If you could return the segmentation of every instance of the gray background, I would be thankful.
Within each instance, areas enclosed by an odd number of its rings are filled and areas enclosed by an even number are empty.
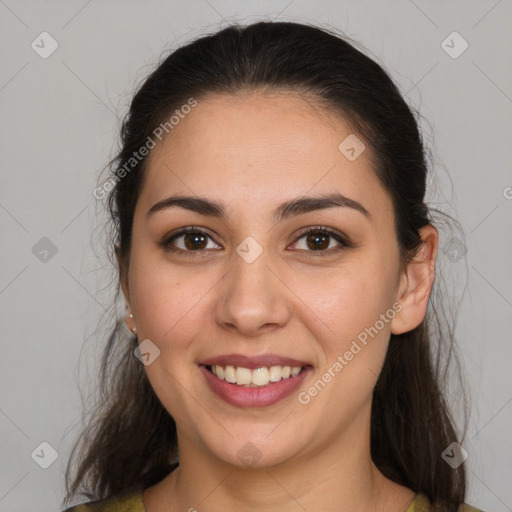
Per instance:
[[[63,472],[71,444],[80,429],[81,401],[77,386],[79,380],[86,389],[94,383],[94,371],[102,340],[93,332],[112,297],[107,285],[112,276],[101,251],[101,203],[92,197],[98,174],[113,154],[119,123],[136,86],[165,51],[205,31],[214,31],[232,21],[249,22],[264,18],[311,22],[340,29],[364,45],[388,69],[411,104],[422,112],[426,139],[433,149],[437,174],[430,197],[431,202],[457,216],[465,230],[466,246],[445,237],[440,260],[455,281],[449,292],[461,303],[457,330],[473,404],[465,447],[470,480],[469,502],[489,512],[512,511],[512,489],[510,485],[512,392],[511,380],[512,276],[511,255],[512,209],[512,144],[511,1],[372,1],[296,0],[245,2],[232,0],[146,1],[26,1],[0,0],[1,68],[0,75],[2,182],[0,194],[0,219],[3,236],[0,267],[0,296],[2,333],[0,422],[1,448],[0,511],[58,511],[63,494]],[[51,34],[60,46],[45,60],[30,45],[43,30]],[[30,455],[44,441],[56,449],[59,458],[47,469],[42,469]],[[441,43],[456,30],[470,46],[457,58],[451,58]],[[32,248],[44,236],[57,247],[56,255],[40,253]],[[452,52],[462,49],[462,39],[447,39]],[[78,372],[79,355],[85,360]]]

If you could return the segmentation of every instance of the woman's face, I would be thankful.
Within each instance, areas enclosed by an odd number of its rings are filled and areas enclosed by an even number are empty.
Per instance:
[[[399,291],[400,265],[391,199],[372,170],[368,147],[364,152],[344,120],[294,95],[265,95],[255,92],[247,95],[210,97],[199,102],[152,152],[135,213],[127,292],[143,353],[148,353],[146,371],[157,396],[177,423],[180,448],[191,445],[196,452],[237,465],[267,466],[301,459],[328,447],[368,441],[371,396],[385,356]],[[316,203],[316,199],[338,194],[332,203]],[[177,205],[167,200],[176,196],[192,198]],[[289,374],[294,366],[304,368],[296,377]],[[192,228],[191,233],[179,233],[184,228]]]

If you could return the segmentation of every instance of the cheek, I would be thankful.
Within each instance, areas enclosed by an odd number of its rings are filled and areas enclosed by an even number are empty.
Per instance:
[[[205,296],[214,283],[208,275],[199,276],[198,273],[184,273],[164,263],[133,258],[133,263],[130,268],[130,292],[133,299],[132,308],[139,327],[139,341],[149,339],[158,347],[160,353],[153,363],[145,367],[147,375],[153,389],[161,402],[177,423],[194,430],[194,417],[200,417],[204,412],[198,404],[189,398],[189,393],[183,393],[184,389],[193,390],[195,385],[194,376],[197,370],[193,360],[197,349],[194,343],[205,319]]]
[[[355,338],[364,329],[374,325],[380,315],[385,313],[393,305],[395,285],[393,269],[384,267],[377,262],[361,260],[357,265],[341,266],[334,272],[305,279],[296,279],[293,288],[297,295],[301,299],[300,303],[304,304],[303,313],[311,318],[310,325],[316,317],[315,323],[324,334],[317,337],[333,347],[341,348],[346,341]]]
[[[394,313],[392,306],[394,302],[392,281],[383,275],[379,277],[370,273],[357,274],[341,273],[323,283],[317,281],[298,289],[298,296],[310,298],[304,301],[306,305],[302,310],[302,321],[313,334],[322,353],[318,373],[315,380],[302,390],[301,403],[310,402],[311,417],[322,418],[321,425],[325,423],[343,428],[344,423],[360,409],[368,405],[385,358],[389,339],[390,320]],[[380,320],[387,312],[391,312],[384,320]],[[340,414],[341,407],[345,414]],[[319,424],[318,429],[324,428]]]
[[[140,337],[151,339],[157,345],[163,353],[172,347],[173,351],[178,351],[186,347],[188,340],[192,340],[201,326],[206,314],[208,294],[217,281],[211,272],[193,272],[189,269],[183,270],[156,259],[138,259],[134,256],[130,271],[130,294],[132,298],[132,308],[139,327]]]

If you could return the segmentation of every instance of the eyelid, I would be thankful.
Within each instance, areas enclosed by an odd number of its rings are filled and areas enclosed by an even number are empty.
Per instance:
[[[334,255],[343,250],[354,247],[354,245],[347,235],[333,228],[321,225],[313,225],[301,229],[293,242],[294,245],[303,237],[311,233],[319,233],[326,234],[338,242],[338,247],[320,250],[299,250],[307,259],[311,258]]]
[[[206,249],[194,251],[188,250],[184,250],[173,246],[171,242],[175,239],[187,234],[191,233],[204,235],[212,240],[218,245],[220,245],[215,239],[211,233],[204,228],[196,226],[185,226],[187,227],[180,228],[164,236],[162,240],[157,244],[165,250],[172,252],[188,255],[201,255],[211,251],[211,249],[207,250]]]
[[[308,226],[300,229],[298,234],[295,240],[299,239],[306,234],[313,232],[320,232],[328,234],[335,238],[340,238],[341,242],[347,245],[351,245],[350,238],[343,233],[333,228],[328,227],[323,225],[311,225],[313,226]]]
[[[315,251],[299,250],[299,252],[307,254],[307,257],[315,257],[309,255],[323,256],[336,253],[347,248],[353,247],[353,244],[347,236],[335,229],[320,225],[303,227],[295,237],[292,244],[296,244],[303,237],[311,233],[322,233],[326,234],[337,241],[340,247]],[[174,239],[189,233],[202,234],[214,241],[218,245],[220,245],[206,229],[196,226],[188,226],[179,229],[165,236],[158,244],[164,249],[173,252],[183,254],[189,256],[201,256],[211,251],[211,249],[191,250],[184,250],[173,246],[170,242]]]

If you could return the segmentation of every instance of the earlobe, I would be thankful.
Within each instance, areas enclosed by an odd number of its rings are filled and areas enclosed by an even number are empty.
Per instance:
[[[129,308],[127,308],[127,311],[125,319],[126,325],[131,332],[135,335],[137,335],[137,328],[135,324],[135,320],[132,313],[129,312]]]
[[[391,326],[391,334],[401,334],[409,331],[420,325],[425,316],[430,295],[434,280],[439,236],[436,228],[429,224],[420,229],[419,232],[423,242],[416,255],[406,266],[401,277],[397,300],[402,304],[402,310],[392,319]]]
[[[117,262],[118,266],[118,272],[119,280],[124,297],[127,304],[129,304],[130,301],[128,289],[127,276],[125,265],[122,258],[121,253],[120,247],[118,243],[116,243],[114,249]]]
[[[134,317],[131,311],[130,303],[130,299],[128,289],[127,274],[125,265],[122,258],[119,244],[116,244],[114,249],[118,265],[118,272],[121,288],[125,299],[126,305],[126,310],[125,321],[126,325],[131,332],[135,335],[137,335],[137,329]]]

